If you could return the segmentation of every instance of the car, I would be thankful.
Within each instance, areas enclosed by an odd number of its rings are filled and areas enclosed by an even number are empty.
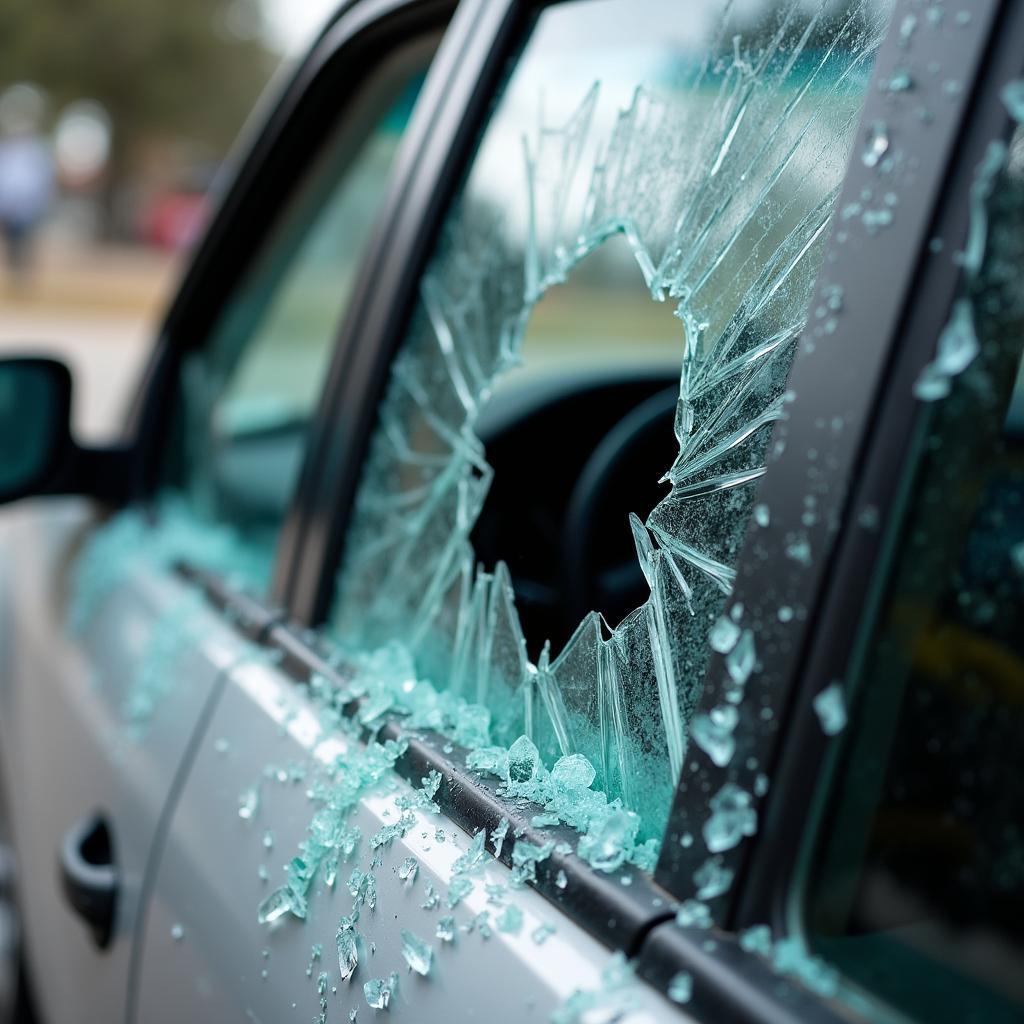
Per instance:
[[[39,1021],[509,1021],[1012,1021],[1023,1015],[1024,791],[1024,370],[1024,7],[1012,0],[727,3],[723,0],[355,0],[342,6],[251,127],[164,323],[117,445],[81,447],[70,433],[71,377],[57,360],[7,357],[0,368],[0,818],[13,867],[3,872],[3,961]]]

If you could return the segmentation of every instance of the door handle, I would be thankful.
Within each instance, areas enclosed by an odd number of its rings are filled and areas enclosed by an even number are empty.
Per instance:
[[[98,947],[104,948],[109,944],[113,930],[119,884],[118,873],[115,865],[110,830],[104,818],[97,812],[81,818],[65,833],[59,852],[59,870],[63,892],[71,907],[89,926]]]

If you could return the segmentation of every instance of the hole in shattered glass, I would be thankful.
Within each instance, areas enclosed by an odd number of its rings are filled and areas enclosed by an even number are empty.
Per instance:
[[[629,513],[644,519],[669,490],[660,479],[679,451],[673,432],[686,330],[669,303],[655,301],[646,287],[633,250],[621,233],[616,233],[572,269],[565,283],[552,286],[530,311],[522,347],[522,362],[498,380],[495,393],[481,414],[477,430],[495,477],[471,538],[478,560],[486,566],[506,562],[530,656],[537,659],[546,639],[556,651],[564,646],[584,616],[593,608],[614,626],[645,601],[650,591],[637,560]]]
[[[570,7],[548,10],[507,85],[423,278],[407,338],[396,359],[350,523],[333,622],[340,642],[358,655],[388,646],[403,649],[417,678],[486,710],[490,742],[506,748],[526,734],[549,766],[570,753],[584,753],[596,770],[595,789],[641,817],[644,836],[659,831],[683,760],[708,653],[707,633],[723,610],[773,425],[785,415],[785,378],[801,330],[866,83],[863,73],[878,37],[861,21],[862,5],[827,29],[830,45],[818,48],[819,17],[797,17],[798,5],[784,5],[777,18],[764,8],[756,31],[724,9],[718,36],[702,38],[692,52],[662,52],[648,37],[645,61],[617,43],[616,52],[633,72],[595,81],[599,53],[568,75],[562,45],[543,35]],[[526,352],[532,335],[559,334],[589,364],[597,347],[557,320],[564,297],[604,261],[633,261],[624,282],[643,280],[646,292],[628,316],[642,326],[662,312],[676,346],[674,378],[648,382],[648,423],[633,423],[634,447],[657,462],[646,486],[670,485],[629,508],[629,484],[594,476],[574,521],[572,491],[586,467],[566,465],[556,482],[570,522],[555,545],[555,529],[526,574],[514,539],[530,526],[523,514],[552,484],[540,470],[562,441],[556,426],[520,441],[498,470],[499,432],[488,423],[519,376],[524,387],[533,364],[552,356],[543,343]],[[626,513],[636,561],[616,586],[617,549],[591,541],[588,518]],[[615,304],[574,302],[594,330],[615,333]],[[737,701],[757,658],[749,632],[737,655]],[[511,526],[488,522],[490,488],[505,488]],[[538,469],[508,478],[527,459]]]

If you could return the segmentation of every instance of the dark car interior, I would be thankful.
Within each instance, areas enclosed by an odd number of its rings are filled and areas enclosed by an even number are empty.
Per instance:
[[[478,557],[488,567],[501,559],[509,565],[523,628],[534,659],[547,639],[557,653],[589,610],[599,610],[613,627],[648,597],[648,587],[640,569],[628,520],[631,511],[643,518],[667,491],[667,485],[658,482],[678,452],[672,427],[679,387],[677,374],[647,372],[625,377],[620,370],[613,374],[566,374],[510,389],[496,396],[477,427],[496,475],[471,539]]]

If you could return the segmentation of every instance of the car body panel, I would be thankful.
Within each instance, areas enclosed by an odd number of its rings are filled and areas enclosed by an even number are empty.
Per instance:
[[[66,626],[75,554],[96,520],[89,504],[75,499],[29,502],[5,514],[0,527],[0,560],[6,604],[3,610],[3,691],[0,695],[0,752],[18,863],[27,953],[34,966],[35,995],[45,1020],[123,1020],[134,930],[143,894],[146,869],[159,818],[195,725],[221,671],[216,645],[188,645],[176,650],[160,668],[173,683],[174,697],[155,706],[143,731],[132,737],[124,719],[124,703],[131,699],[159,623],[191,596],[184,582],[137,563],[120,583],[101,596],[82,632],[71,635]],[[110,947],[100,950],[82,920],[72,911],[58,884],[58,852],[66,831],[86,814],[100,812],[109,823],[120,882]],[[211,609],[195,606],[196,634],[225,629]]]
[[[490,856],[471,893],[453,910],[445,902],[454,863],[473,838],[441,815],[417,810],[418,824],[387,847],[370,850],[370,836],[397,819],[394,798],[413,790],[395,776],[367,795],[347,820],[363,833],[354,857],[341,863],[333,890],[318,875],[309,894],[308,917],[304,922],[287,915],[272,925],[257,925],[257,907],[284,879],[284,866],[298,851],[316,807],[306,795],[318,769],[359,742],[325,734],[306,692],[276,667],[256,659],[233,668],[192,765],[160,857],[143,936],[137,1005],[131,1020],[159,1024],[165,1021],[235,1019],[241,1010],[249,1021],[315,1020],[321,1009],[317,981],[321,971],[327,973],[327,1019],[345,1019],[351,1008],[367,1019],[363,983],[398,971],[400,978],[394,1006],[425,1020],[514,1022],[545,1019],[577,990],[599,990],[611,953],[529,887],[509,890],[508,903],[521,909],[524,921],[517,934],[504,933],[493,925],[500,908],[489,901],[483,883],[509,884],[510,871]],[[335,938],[340,918],[351,914],[353,901],[345,885],[353,868],[369,871],[374,853],[378,853],[376,910],[362,906],[357,928],[365,938],[359,965],[348,983],[340,980]],[[670,1004],[645,985],[633,983],[628,997],[637,1010],[630,1020],[686,1020]],[[426,978],[411,973],[401,955],[401,931],[407,928],[434,948],[433,966]],[[249,821],[238,816],[240,794],[256,784],[260,786],[260,806]],[[451,945],[434,935],[439,918],[451,914],[461,928]],[[483,910],[491,911],[491,937],[461,930]],[[310,765],[306,776],[277,782],[274,771],[295,764]],[[408,856],[415,858],[419,870],[411,885],[398,877],[398,868]],[[422,909],[429,881],[441,898],[436,909]],[[540,946],[531,936],[543,922],[556,929]],[[312,959],[313,943],[323,946],[320,959]],[[270,876],[260,880],[261,864]]]

